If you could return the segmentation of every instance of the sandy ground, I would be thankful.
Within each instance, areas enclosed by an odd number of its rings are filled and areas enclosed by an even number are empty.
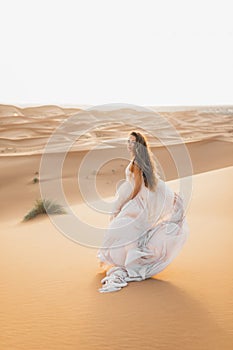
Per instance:
[[[81,245],[68,238],[55,227],[47,215],[39,216],[29,222],[21,222],[22,218],[32,207],[35,199],[40,198],[39,184],[31,182],[39,170],[41,155],[20,155],[4,154],[0,159],[1,189],[0,213],[1,223],[0,244],[1,248],[0,263],[1,274],[0,287],[1,310],[0,317],[0,348],[5,350],[100,349],[173,349],[227,350],[233,348],[233,282],[232,277],[233,255],[233,223],[232,219],[233,203],[233,162],[232,158],[233,143],[211,139],[187,143],[187,147],[193,164],[193,188],[191,200],[187,212],[187,220],[190,227],[190,236],[181,253],[165,270],[152,278],[142,282],[132,282],[119,292],[102,294],[98,292],[104,273],[99,272],[96,257],[96,249]],[[91,223],[97,223],[107,227],[109,216],[96,214],[89,215],[81,197],[77,184],[76,173],[86,153],[84,150],[69,153],[64,163],[63,176],[64,191],[73,210]],[[97,177],[97,189],[104,198],[114,195],[116,183],[124,177],[124,169],[127,164],[127,160],[115,159],[105,165],[100,171]],[[165,148],[161,147],[152,149],[161,164],[169,184],[174,188],[178,183],[176,170]],[[87,175],[87,185],[94,180],[89,168]],[[100,156],[104,158],[109,150],[102,150]],[[51,187],[56,179],[51,178],[43,181],[50,181]]]

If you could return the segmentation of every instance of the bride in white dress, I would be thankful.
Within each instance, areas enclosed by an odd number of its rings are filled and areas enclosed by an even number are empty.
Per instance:
[[[113,206],[112,214],[110,218],[110,223],[104,237],[101,248],[97,251],[97,257],[99,261],[99,266],[106,272],[106,276],[101,280],[102,286],[98,292],[112,292],[117,291],[126,286],[131,281],[141,281],[151,277],[164,269],[178,254],[186,241],[189,234],[189,228],[184,213],[184,209],[183,200],[180,195],[172,190],[158,175],[156,164],[146,138],[142,133],[134,131],[130,133],[128,140],[128,149],[132,158],[125,171],[126,178],[123,184],[118,188]]]

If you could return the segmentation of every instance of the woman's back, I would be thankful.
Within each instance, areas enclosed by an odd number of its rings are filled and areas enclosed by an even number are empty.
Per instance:
[[[147,221],[155,223],[159,221],[164,220],[169,216],[172,210],[174,201],[175,193],[163,180],[159,178],[157,184],[155,192],[150,190],[145,186],[144,180],[142,183],[141,189],[136,196],[135,199],[141,201],[142,205],[147,207],[148,211],[148,216]],[[130,170],[131,161],[125,169],[126,180],[131,184],[132,189],[134,185],[134,174]]]

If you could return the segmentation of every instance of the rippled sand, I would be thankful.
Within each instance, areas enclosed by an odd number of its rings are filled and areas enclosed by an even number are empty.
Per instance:
[[[86,150],[97,145],[103,148],[108,147],[115,147],[119,145],[124,145],[126,139],[129,131],[136,127],[138,130],[140,127],[147,136],[151,146],[173,145],[182,142],[186,143],[210,139],[233,142],[233,106],[200,107],[186,108],[169,108],[141,107],[113,109],[110,106],[106,107],[91,107],[87,109],[76,108],[63,108],[56,106],[46,106],[22,108],[18,108],[14,106],[0,105],[0,152],[3,154],[19,153],[26,152],[27,154],[42,153],[45,145],[52,132],[58,127],[51,151],[61,151],[67,143],[72,145],[72,150]],[[175,133],[178,129],[179,134]]]

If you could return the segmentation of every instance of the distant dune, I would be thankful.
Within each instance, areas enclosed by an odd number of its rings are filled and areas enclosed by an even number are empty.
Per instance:
[[[96,145],[110,148],[124,144],[129,131],[142,128],[148,139],[152,147],[158,147],[162,145],[173,145],[182,142],[188,143],[210,139],[229,142],[233,142],[233,106],[179,107],[143,107],[140,111],[135,107],[118,109],[110,106],[104,110],[99,107],[90,109],[72,108],[67,108],[50,105],[21,108],[9,105],[0,105],[0,155],[21,154],[41,154],[51,134],[60,126],[62,127],[56,132],[57,140],[54,144],[54,151],[59,151],[64,143],[71,141],[73,142],[72,151],[79,150],[87,150]],[[180,137],[169,130],[169,124],[174,126]],[[101,121],[101,125],[97,124]]]

